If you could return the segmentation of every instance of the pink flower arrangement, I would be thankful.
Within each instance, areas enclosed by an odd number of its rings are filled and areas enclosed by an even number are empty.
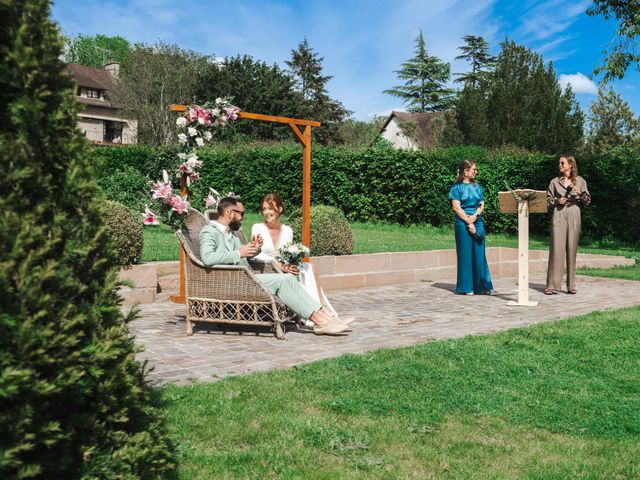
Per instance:
[[[217,207],[218,202],[220,198],[220,194],[214,189],[210,187],[210,191],[208,195],[205,199],[205,204],[206,208]]]
[[[187,213],[189,209],[189,202],[184,198],[177,195],[173,195],[168,203],[171,207],[172,210],[179,214]]]
[[[193,104],[188,110],[187,117],[190,122],[195,122],[205,126],[211,125],[211,121],[212,117],[211,111],[201,106]]]
[[[185,178],[188,186],[200,180],[198,169],[202,166],[202,162],[198,159],[197,150],[212,140],[216,129],[225,127],[230,121],[234,122],[238,119],[240,110],[237,106],[232,105],[227,98],[218,98],[212,103],[207,102],[204,106],[192,104],[185,113],[176,119],[176,125],[180,147],[179,157],[181,162],[178,166],[176,174],[178,178]],[[143,215],[145,225],[155,225],[159,223],[158,217],[171,224],[175,229],[180,228],[190,208],[190,204],[186,197],[182,197],[174,192],[168,173],[163,170],[163,179],[152,183],[152,199],[156,202],[158,215],[147,207]],[[210,193],[205,200],[207,208],[217,205],[219,193],[210,188]]]
[[[158,182],[153,182],[153,189],[152,199],[167,199],[171,197],[173,193],[172,188],[170,183]]]
[[[143,219],[143,224],[146,225],[159,225],[160,222],[157,219],[156,214],[152,211],[147,206],[144,213],[142,214],[144,218]]]
[[[199,172],[192,172],[187,178],[187,184],[190,185],[200,180],[200,176]]]
[[[232,121],[236,121],[238,117],[238,114],[240,111],[239,107],[235,106],[228,106],[230,107],[225,107],[225,111],[227,115],[228,118]]]

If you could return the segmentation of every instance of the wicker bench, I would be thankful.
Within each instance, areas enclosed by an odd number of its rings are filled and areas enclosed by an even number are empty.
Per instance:
[[[201,230],[208,222],[203,215],[192,209],[185,219],[182,231],[176,232],[186,257],[186,312],[187,334],[192,336],[194,323],[227,324],[238,326],[253,326],[270,328],[278,339],[284,339],[284,321],[295,320],[295,315],[274,295],[259,282],[255,275],[254,270],[258,273],[274,273],[278,270],[272,264],[260,262],[251,262],[252,268],[236,265],[219,265],[211,267],[205,267],[200,258],[200,248],[199,235]]]

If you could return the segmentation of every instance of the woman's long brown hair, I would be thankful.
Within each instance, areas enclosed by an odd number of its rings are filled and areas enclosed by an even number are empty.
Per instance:
[[[570,178],[571,183],[575,185],[577,176],[578,176],[578,169],[576,161],[574,157],[569,155],[560,155],[559,159],[560,158],[565,158],[571,167]],[[562,174],[559,175],[562,176]]]
[[[282,198],[278,195],[274,193],[269,193],[263,197],[262,201],[260,205],[262,211],[262,206],[266,203],[277,212],[279,212],[278,216],[281,216],[285,212],[284,205]]]
[[[464,175],[465,171],[466,170],[476,165],[475,161],[469,160],[463,160],[458,166],[458,171],[455,184],[456,183],[462,183],[465,177]],[[475,180],[473,182],[475,185]]]

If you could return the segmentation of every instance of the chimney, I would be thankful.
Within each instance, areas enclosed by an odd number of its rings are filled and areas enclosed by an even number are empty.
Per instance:
[[[119,62],[114,61],[110,59],[109,61],[104,67],[105,70],[108,71],[114,80],[117,80],[119,76],[119,72],[120,66]]]

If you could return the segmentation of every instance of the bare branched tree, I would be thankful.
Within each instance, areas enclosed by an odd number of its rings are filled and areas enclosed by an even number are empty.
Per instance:
[[[189,103],[193,100],[195,85],[200,73],[206,66],[210,58],[193,51],[184,50],[175,45],[157,43],[153,45],[136,44],[122,66],[118,85],[111,93],[111,100],[120,107],[125,115],[138,120],[138,143],[149,145],[162,145],[175,141],[175,115],[168,110],[171,103]]]

